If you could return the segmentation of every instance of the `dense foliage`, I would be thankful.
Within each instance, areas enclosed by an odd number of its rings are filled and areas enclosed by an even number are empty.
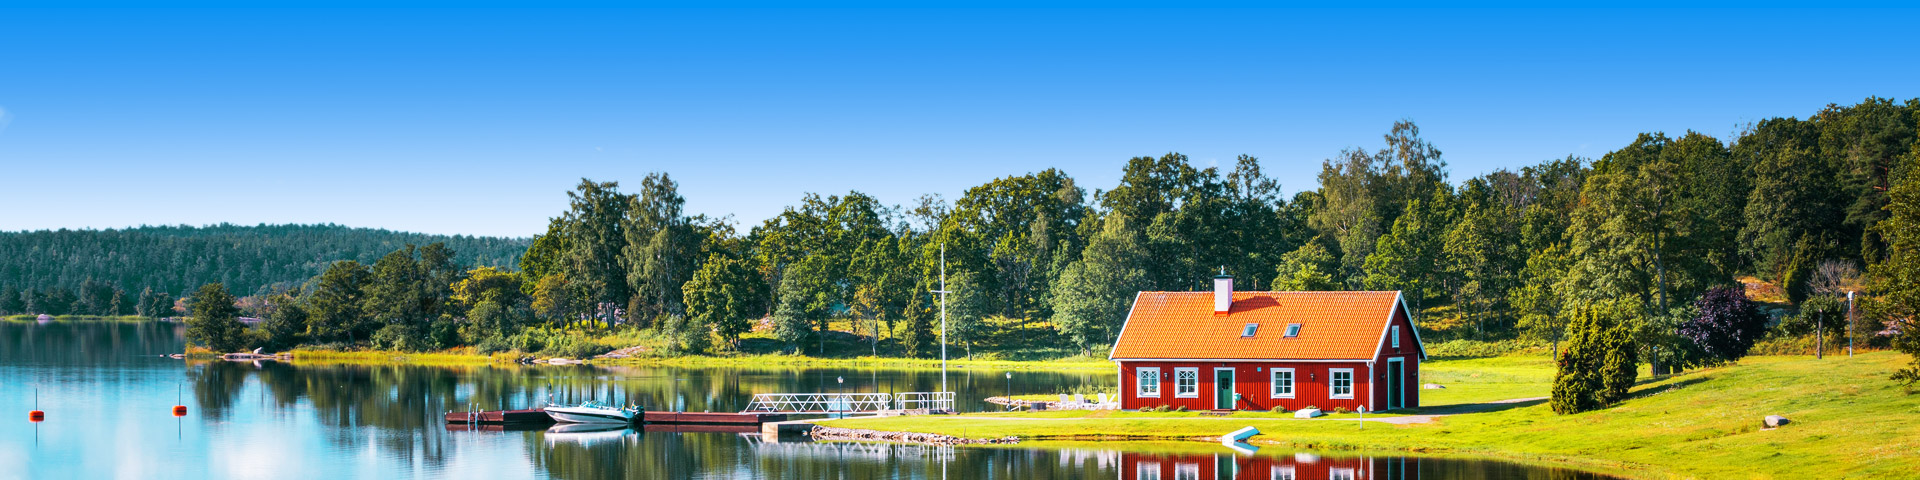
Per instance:
[[[187,296],[202,284],[219,283],[238,296],[259,295],[297,287],[336,260],[353,260],[369,263],[402,246],[442,243],[463,254],[454,260],[464,264],[514,266],[529,243],[524,239],[430,235],[330,225],[268,225],[246,226],[223,224],[203,227],[173,226],[147,226],[125,229],[0,232],[0,314],[39,313],[55,314],[173,316],[173,299]]]
[[[473,344],[485,351],[594,350],[550,331],[590,329],[656,332],[678,353],[737,348],[749,336],[798,352],[851,344],[881,355],[931,356],[941,342],[939,289],[947,290],[947,343],[972,351],[1003,330],[1049,332],[1045,342],[1092,354],[1112,343],[1138,290],[1201,290],[1223,269],[1245,290],[1402,290],[1428,341],[1539,342],[1552,345],[1564,365],[1554,404],[1562,412],[1596,408],[1619,401],[1642,359],[1658,374],[1739,358],[1760,334],[1760,308],[1791,320],[1765,334],[1791,336],[1804,323],[1822,340],[1846,319],[1845,335],[1870,345],[1920,349],[1912,319],[1920,310],[1920,190],[1913,166],[1920,163],[1920,102],[1871,98],[1852,106],[1829,106],[1810,117],[1764,119],[1729,140],[1701,134],[1643,133],[1596,160],[1566,157],[1453,181],[1441,151],[1411,121],[1393,124],[1377,148],[1351,148],[1322,163],[1318,187],[1286,197],[1253,156],[1240,156],[1229,166],[1199,168],[1178,152],[1127,159],[1118,184],[1090,192],[1065,172],[1053,169],[989,180],[952,200],[929,194],[901,207],[856,191],[835,195],[807,194],[780,214],[738,232],[730,219],[687,215],[677,185],[665,172],[647,175],[630,194],[617,182],[582,179],[544,234],[527,241],[466,238],[431,239],[337,227],[230,227],[4,234],[0,244],[0,312],[154,311],[169,292],[213,278],[246,293],[247,309],[274,321],[258,341],[363,344],[409,350]],[[1829,308],[1850,290],[1863,293],[1865,314]],[[1746,302],[1741,283],[1784,287]],[[110,267],[130,255],[140,256],[134,268]]]

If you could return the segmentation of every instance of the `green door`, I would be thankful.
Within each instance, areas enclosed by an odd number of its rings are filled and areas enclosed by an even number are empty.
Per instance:
[[[1390,361],[1388,364],[1388,392],[1390,396],[1389,402],[1389,408],[1394,409],[1402,408],[1405,395],[1403,389],[1403,362],[1397,361]]]
[[[1234,384],[1234,370],[1228,369],[1216,370],[1216,409],[1233,409],[1235,403],[1233,386]]]

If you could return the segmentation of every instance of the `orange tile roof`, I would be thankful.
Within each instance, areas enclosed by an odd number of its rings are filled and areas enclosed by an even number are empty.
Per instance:
[[[1121,359],[1295,359],[1312,360],[1373,358],[1393,309],[1398,305],[1398,292],[1268,292],[1236,291],[1228,314],[1215,315],[1212,292],[1140,292],[1110,358]],[[1284,338],[1286,327],[1295,322],[1303,325],[1298,337]],[[1259,324],[1253,337],[1241,337],[1244,326],[1250,323]]]

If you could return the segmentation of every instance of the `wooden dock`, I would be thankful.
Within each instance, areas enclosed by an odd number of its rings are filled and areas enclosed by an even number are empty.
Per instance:
[[[647,425],[719,425],[756,427],[761,424],[788,420],[785,413],[741,412],[685,412],[645,411],[633,423]],[[527,409],[523,410],[485,411],[466,412],[456,411],[445,413],[444,418],[447,424],[508,425],[543,425],[556,423],[552,417],[541,409]]]
[[[469,412],[455,411],[445,413],[445,421],[449,424],[526,424],[531,425],[556,423],[554,419],[544,411],[539,409],[525,409],[523,410],[486,411]]]
[[[769,422],[785,421],[788,415],[782,413],[736,412],[680,412],[644,411],[640,423],[649,424],[709,425],[758,425]]]

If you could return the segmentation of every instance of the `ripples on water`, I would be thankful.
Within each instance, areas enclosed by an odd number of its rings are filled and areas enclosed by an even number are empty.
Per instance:
[[[738,411],[753,393],[838,391],[842,376],[848,392],[937,391],[939,371],[778,368],[433,367],[401,365],[300,365],[287,363],[187,362],[162,357],[182,350],[179,326],[170,323],[82,322],[0,322],[0,410],[19,417],[0,425],[0,478],[854,478],[1338,479],[1597,478],[1577,472],[1473,460],[1324,456],[1268,451],[1247,455],[1216,445],[1119,442],[1027,445],[1016,448],[953,448],[848,443],[774,442],[720,428],[572,429],[449,428],[439,417],[449,410],[520,408],[556,401],[590,398],[690,411]],[[977,399],[1007,393],[1047,393],[1082,384],[1112,385],[1112,374],[1016,372],[1010,385],[1001,371],[955,371],[949,376],[965,411],[994,408]],[[37,391],[46,422],[25,421]],[[168,409],[177,403],[189,407],[186,417],[175,418]]]

